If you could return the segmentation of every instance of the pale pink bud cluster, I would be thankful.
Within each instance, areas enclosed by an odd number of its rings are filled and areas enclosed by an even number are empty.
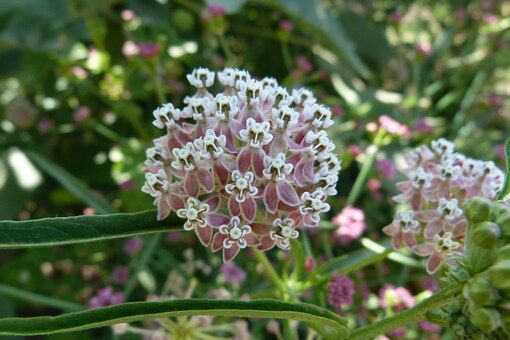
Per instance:
[[[142,191],[154,197],[159,219],[165,219],[172,210],[185,220],[184,229],[195,231],[200,241],[214,251],[223,250],[224,262],[233,259],[241,250],[252,245],[264,251],[276,246],[282,249],[290,249],[290,240],[299,237],[298,228],[317,226],[321,213],[329,210],[329,205],[325,202],[328,196],[336,194],[340,161],[333,152],[335,147],[324,129],[332,125],[331,110],[317,103],[312,93],[306,89],[297,89],[290,93],[272,78],[255,80],[244,70],[227,68],[217,74],[201,67],[187,76],[188,82],[198,90],[193,96],[185,98],[183,109],[166,104],[154,111],[154,125],[167,133],[154,141],[154,146],[148,149],[145,171],[146,181]],[[215,95],[210,92],[216,78],[224,90]]]
[[[396,202],[410,204],[411,210],[404,212],[397,212],[394,221],[383,229],[385,233],[392,236],[393,246],[398,249],[405,245],[418,255],[428,257],[427,270],[430,274],[436,272],[443,262],[455,266],[455,260],[463,251],[463,242],[467,225],[463,209],[464,202],[471,197],[478,196],[495,200],[503,186],[504,173],[491,162],[486,162],[469,158],[454,151],[454,144],[442,138],[431,143],[431,147],[421,146],[408,153],[405,158],[406,166],[402,171],[409,179],[396,184],[401,193],[393,198]]]

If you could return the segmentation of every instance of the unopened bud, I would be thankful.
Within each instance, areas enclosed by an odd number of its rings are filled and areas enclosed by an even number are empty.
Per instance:
[[[510,244],[506,244],[498,250],[498,258],[501,260],[510,260]]]
[[[489,277],[479,275],[469,280],[467,285],[464,286],[464,298],[473,300],[476,304],[483,305],[489,305],[493,304],[496,300],[497,296],[497,292],[493,288],[490,282]]]
[[[496,309],[490,308],[477,308],[471,311],[471,322],[486,334],[490,333],[496,329],[502,324],[500,315]]]
[[[476,244],[481,247],[486,249],[491,248],[495,246],[497,241],[501,234],[501,231],[497,224],[490,222],[482,222],[474,226],[473,239]]]
[[[490,270],[491,280],[492,285],[497,288],[502,289],[506,289],[510,288],[510,260],[505,260],[498,262],[493,266],[492,266]]]
[[[506,212],[505,212],[499,216],[496,220],[496,224],[500,227],[501,230],[503,235],[507,237],[510,236],[510,211]]]
[[[489,199],[481,197],[473,197],[464,203],[464,208],[465,214],[468,220],[473,223],[477,223],[489,220],[492,203]]]
[[[496,222],[496,221],[501,215],[505,213],[510,212],[510,204],[502,201],[498,201],[492,206],[491,210],[490,219],[492,222]]]

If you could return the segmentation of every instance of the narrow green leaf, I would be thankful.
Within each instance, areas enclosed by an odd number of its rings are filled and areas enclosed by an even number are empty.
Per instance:
[[[70,192],[101,214],[107,214],[116,212],[105,199],[97,195],[81,181],[76,178],[66,170],[57,164],[38,153],[30,150],[23,150],[27,157],[38,167],[54,179]]]
[[[22,289],[3,284],[0,284],[0,295],[7,296],[42,305],[56,308],[61,309],[65,311],[69,311],[73,312],[83,310],[85,307],[79,304],[58,299],[38,294]]]
[[[298,0],[292,1],[278,0],[274,2],[268,2],[267,4],[282,8],[295,22],[299,23],[308,28],[314,33],[315,37],[325,43],[333,52],[343,56],[345,60],[349,63],[358,74],[365,78],[370,78],[371,74],[368,68],[355,50],[354,45],[345,32],[343,27],[337,17],[333,15],[331,10],[327,7],[323,1],[315,0]]]
[[[306,322],[330,339],[343,339],[348,335],[346,319],[330,311],[311,304],[286,302],[269,299],[265,299],[249,301],[227,300],[186,299],[182,300],[160,301],[126,303],[108,307],[65,314],[54,317],[6,318],[0,319],[0,334],[9,335],[32,335],[61,333],[96,328],[121,323],[156,318],[167,317],[201,315],[240,317],[246,317],[290,319]]]
[[[156,221],[157,212],[152,210],[136,213],[124,213],[105,215],[89,215],[69,217],[61,217],[22,221],[0,221],[0,249],[11,248],[18,248],[37,247],[69,244],[103,240],[143,234],[181,230],[182,221],[174,215],[162,221]]]
[[[498,197],[498,199],[509,201],[510,199],[510,137],[506,142],[505,147],[506,167],[506,171],[504,184]]]

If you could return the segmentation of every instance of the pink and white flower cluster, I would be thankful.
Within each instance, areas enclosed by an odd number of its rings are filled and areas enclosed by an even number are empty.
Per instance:
[[[241,249],[253,245],[264,251],[276,246],[289,250],[291,239],[298,238],[300,227],[315,227],[320,221],[320,213],[330,210],[326,200],[329,195],[335,195],[340,163],[333,151],[335,147],[324,129],[333,124],[330,110],[317,102],[312,93],[305,88],[294,90],[290,93],[272,78],[255,80],[244,70],[227,68],[216,74],[204,68],[198,68],[186,77],[197,90],[193,96],[185,98],[186,106],[181,109],[167,103],[154,111],[154,125],[167,133],[154,141],[154,146],[148,149],[145,171],[146,182],[142,190],[153,197],[158,210],[158,219],[165,219],[172,210],[186,220],[184,230],[194,230],[202,243],[216,251],[223,249],[224,262],[233,259]],[[224,89],[215,95],[208,90],[214,85],[215,77]]]
[[[421,146],[413,150],[405,157],[406,165],[402,172],[407,176],[409,180],[397,183],[397,187],[402,193],[392,198],[399,203],[409,203],[412,210],[396,213],[394,221],[383,229],[385,233],[392,236],[393,246],[398,249],[405,245],[418,255],[428,257],[427,270],[430,274],[436,272],[443,262],[455,266],[455,258],[463,252],[463,244],[467,223],[463,209],[464,202],[471,197],[480,196],[495,200],[503,186],[504,174],[492,161],[486,162],[469,158],[455,151],[453,143],[442,138],[431,143],[431,147]]]

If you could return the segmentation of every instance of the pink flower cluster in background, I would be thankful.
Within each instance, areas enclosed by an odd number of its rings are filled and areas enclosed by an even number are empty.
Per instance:
[[[255,80],[244,70],[227,68],[216,74],[204,68],[198,68],[188,75],[188,80],[197,90],[194,95],[185,99],[186,106],[181,110],[168,103],[154,111],[154,126],[167,131],[164,136],[154,140],[154,146],[148,149],[145,172],[146,182],[142,190],[153,197],[158,208],[158,219],[165,219],[172,210],[185,220],[184,229],[195,232],[202,243],[216,251],[223,249],[224,262],[230,261],[246,246],[257,246],[261,251],[277,246],[282,249],[290,249],[290,240],[299,237],[298,228],[318,226],[321,212],[328,211],[327,197],[336,193],[340,163],[334,152],[335,147],[324,129],[332,125],[331,111],[318,103],[310,91],[303,88],[294,90],[290,93],[272,78]],[[222,92],[214,95],[207,90],[214,84],[216,76],[223,88]]]

